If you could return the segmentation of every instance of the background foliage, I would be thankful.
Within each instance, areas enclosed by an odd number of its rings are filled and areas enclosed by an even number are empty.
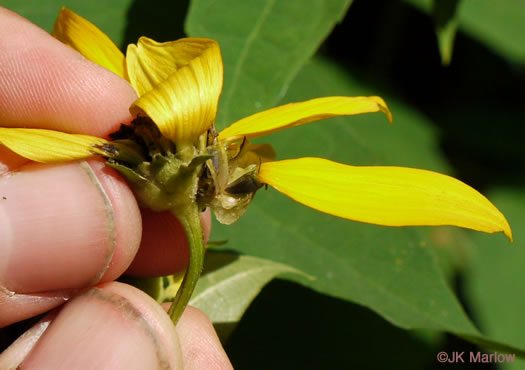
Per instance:
[[[395,119],[391,127],[380,114],[329,120],[278,133],[264,139],[276,148],[279,159],[316,156],[358,165],[398,165],[423,168],[451,174],[481,190],[506,214],[514,231],[515,245],[509,245],[501,235],[482,235],[450,228],[386,228],[343,221],[302,207],[274,191],[260,191],[248,213],[231,228],[216,224],[211,239],[229,241],[218,249],[262,258],[266,276],[253,274],[254,260],[236,259],[231,271],[251,271],[258,291],[274,275],[285,272],[287,281],[278,280],[267,285],[252,303],[225,345],[236,368],[437,368],[436,355],[440,351],[478,351],[475,346],[448,333],[500,350],[518,352],[525,347],[524,229],[520,226],[525,223],[523,101],[525,53],[525,3],[519,1],[345,0],[221,0],[166,1],[124,0],[106,1],[50,0],[38,5],[26,0],[0,0],[1,4],[49,31],[62,4],[94,22],[122,47],[143,35],[165,42],[186,35],[216,38],[220,42],[225,64],[225,83],[217,125],[222,128],[242,116],[279,104],[330,95],[380,95],[388,102]],[[244,302],[234,303],[250,289],[236,286],[225,304],[237,309],[251,300],[250,292]],[[218,326],[235,323],[240,314],[234,315],[217,321]],[[525,361],[499,365],[511,369],[525,368]]]

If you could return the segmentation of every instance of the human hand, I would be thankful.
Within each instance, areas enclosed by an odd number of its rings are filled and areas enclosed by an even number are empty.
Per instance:
[[[170,214],[140,210],[127,184],[100,160],[53,165],[31,163],[0,145],[0,327],[41,314],[59,306],[0,355],[0,368],[16,367],[21,362],[29,368],[77,368],[81,367],[108,368],[227,368],[231,366],[208,319],[196,309],[188,308],[175,329],[164,310],[144,293],[130,286],[112,281],[125,272],[138,275],[161,275],[180,271],[188,263],[187,247],[182,228]],[[120,124],[130,122],[129,106],[136,98],[135,92],[126,81],[81,56],[26,20],[0,7],[0,124],[5,127],[23,127],[44,128],[104,137],[117,130]],[[210,218],[208,212],[201,217],[205,234],[209,236]]]

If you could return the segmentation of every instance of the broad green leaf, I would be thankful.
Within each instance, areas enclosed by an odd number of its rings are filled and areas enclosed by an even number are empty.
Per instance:
[[[217,225],[214,230],[214,238],[230,240],[226,248],[233,248],[243,253],[273,260],[290,265],[316,278],[313,282],[297,276],[291,278],[318,291],[367,306],[398,326],[405,328],[424,328],[448,331],[464,337],[482,339],[445,281],[431,248],[429,234],[447,232],[448,228],[388,228],[345,221],[305,208],[270,189],[259,191],[246,215],[236,224],[228,228]],[[282,102],[298,101],[322,95],[346,95],[350,96],[376,94],[384,97],[394,116],[394,124],[390,127],[382,115],[374,114],[345,118],[336,118],[318,125],[314,124],[298,127],[261,138],[258,142],[270,142],[276,150],[279,159],[306,156],[318,156],[345,163],[362,165],[391,164],[446,171],[447,167],[439,154],[435,134],[423,117],[385,92],[353,79],[336,65],[317,58],[304,66]]]
[[[197,285],[189,304],[198,308],[206,313],[216,327],[222,340],[225,341],[252,301],[266,284],[271,280],[283,274],[305,275],[299,271],[289,266],[264,259],[227,253],[208,251],[206,258],[204,272]]]
[[[427,300],[424,310],[409,301],[421,300],[418,296],[424,291],[437,293],[434,299],[449,306],[446,311],[459,311],[456,315],[462,316],[461,309],[444,283],[434,262],[426,237],[415,228],[387,228],[345,221],[310,210],[269,189],[259,191],[246,215],[236,224],[229,228],[219,227],[214,228],[214,238],[230,240],[226,247],[289,264],[316,277],[315,281],[298,280],[321,292],[371,306],[401,326],[412,327],[424,327],[434,320],[425,314],[417,315],[412,311],[427,311],[437,303]],[[258,140],[272,143],[279,159],[307,156],[322,157],[344,163],[361,165],[392,164],[441,170],[446,166],[431,148],[437,144],[423,118],[378,91],[373,92],[385,98],[394,115],[394,124],[390,127],[382,115],[374,114],[346,118],[336,118],[326,122],[293,128]],[[283,102],[298,101],[324,95],[369,95],[372,89],[350,78],[335,65],[318,58],[306,65],[293,83]],[[419,287],[411,281],[429,285]],[[439,317],[439,308],[434,316]]]
[[[460,18],[466,32],[473,36],[507,58],[513,61],[521,64],[525,63],[525,27],[523,27],[525,16],[525,5],[522,1],[510,0],[501,0],[497,1],[489,0],[467,0],[462,6]]]
[[[521,226],[525,224],[525,191],[521,189],[501,188],[488,193],[501,207],[514,229],[515,242],[510,248],[500,239],[496,240],[480,235],[473,236],[477,248],[471,252],[470,267],[466,272],[466,294],[474,314],[484,331],[493,338],[520,346],[525,347],[525,287],[523,283],[525,276],[524,262],[525,258],[525,229]],[[521,360],[511,364],[502,364],[504,369],[525,369],[525,361]]]
[[[252,0],[248,1],[230,0],[192,0],[185,28],[190,36],[214,38],[220,43],[225,66],[225,79],[217,123],[219,129],[245,116],[273,106],[283,96],[289,84],[301,67],[313,54],[338,21],[342,18],[352,0]]]
[[[467,33],[505,57],[517,63],[525,63],[525,27],[523,27],[523,21],[525,18],[525,5],[523,1],[511,0],[461,0],[461,5],[459,15],[459,29]],[[424,11],[430,12],[432,8],[432,2],[435,0],[404,0]]]

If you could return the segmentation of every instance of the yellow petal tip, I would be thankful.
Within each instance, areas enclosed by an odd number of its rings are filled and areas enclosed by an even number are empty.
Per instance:
[[[387,105],[385,101],[380,97],[376,96],[373,96],[369,98],[372,99],[377,103],[378,109],[386,115],[389,122],[391,125],[393,122],[393,118],[392,114]]]
[[[109,70],[127,80],[127,72],[125,68],[125,57],[116,45],[99,29],[95,25],[66,7],[62,7],[60,12],[55,22],[51,35],[63,43],[67,45],[81,54],[87,59]]]
[[[503,232],[506,237],[508,238],[509,242],[513,243],[513,237],[511,229],[508,223],[509,222],[505,222],[505,224],[503,228]]]

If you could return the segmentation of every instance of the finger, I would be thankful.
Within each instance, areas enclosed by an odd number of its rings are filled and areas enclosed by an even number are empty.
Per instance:
[[[131,85],[115,74],[87,60],[75,51],[52,37],[47,33],[23,18],[6,9],[0,8],[0,85],[0,121],[4,127],[31,127],[44,128],[73,133],[80,133],[98,136],[105,136],[119,128],[120,123],[127,122],[131,119],[128,108],[137,97]]]
[[[161,306],[140,290],[124,284],[113,282],[92,288],[68,302],[51,322],[22,363],[21,368],[70,369],[82,368],[133,369],[163,369],[167,368],[182,369],[183,364],[181,347],[174,326]],[[25,352],[20,347],[17,351],[11,348],[5,351],[12,354]],[[7,358],[2,360],[7,362]]]
[[[0,54],[0,122],[6,126],[42,127],[70,132],[104,136],[116,129],[118,125],[131,119],[128,109],[130,105],[136,98],[135,92],[127,82],[101,67],[88,61],[78,54],[23,18],[5,9],[0,8],[0,50],[7,52]],[[172,216],[168,216],[164,222],[165,215],[156,215],[151,212],[145,212],[153,219],[147,220],[141,250],[135,272],[142,275],[157,275],[176,272],[187,265],[187,245],[181,229]],[[0,174],[20,167],[25,161],[4,147],[0,147]],[[205,231],[209,229],[209,218],[206,218]],[[129,217],[123,213],[121,217]],[[158,227],[163,223],[166,227]],[[145,263],[140,260],[146,258]]]
[[[184,370],[193,369],[197,370],[204,369],[231,369],[233,368],[222,346],[210,320],[203,312],[189,305],[184,312],[176,328],[177,333],[183,350],[183,356]]]
[[[140,248],[135,258],[126,273],[127,274],[138,276],[156,276],[172,274],[186,268],[189,256],[188,245],[182,226],[175,217],[169,212],[156,212],[146,209],[141,209],[143,224],[143,236]],[[203,230],[205,244],[208,240],[211,229],[211,222],[210,211],[207,210],[201,214],[201,222]]]
[[[0,316],[0,325],[5,325],[47,310],[50,304],[61,304],[60,300],[53,298],[68,296],[67,291],[93,285],[100,281],[113,280],[125,271],[136,254],[141,238],[141,218],[135,199],[126,184],[109,168],[97,161],[70,163],[58,166],[52,165],[30,164],[11,176],[0,177],[0,288]],[[43,292],[48,292],[45,299],[39,300]],[[55,297],[51,291],[56,291]]]
[[[128,189],[116,176],[96,165],[98,173],[95,177],[89,167],[70,164],[63,166],[42,166],[33,164],[13,176],[3,176],[0,181],[3,195],[0,211],[2,221],[0,237],[0,254],[4,257],[0,263],[0,299],[1,325],[49,308],[71,293],[66,292],[40,293],[49,290],[62,290],[80,287],[103,278],[108,279],[114,278],[126,268],[135,252],[140,234],[140,220],[135,202]],[[120,123],[130,120],[128,108],[137,96],[130,85],[119,77],[88,61],[78,54],[23,18],[8,10],[0,8],[0,122],[5,126],[42,127],[76,133],[84,133],[102,136],[116,129]],[[3,171],[19,167],[24,161],[6,149],[2,147],[0,161],[4,163]],[[128,228],[121,226],[123,218],[128,218]],[[4,314],[9,306],[10,314]],[[96,245],[97,240],[105,241]]]
[[[65,368],[149,368],[220,369],[231,369],[232,367],[208,318],[201,311],[188,306],[175,329],[165,311],[144,293],[132,287],[119,283],[109,283],[93,289],[74,299],[58,312],[45,318],[28,331],[0,355],[0,368],[16,368],[23,360],[23,366],[30,368],[35,365],[40,368],[55,368],[60,365]]]

